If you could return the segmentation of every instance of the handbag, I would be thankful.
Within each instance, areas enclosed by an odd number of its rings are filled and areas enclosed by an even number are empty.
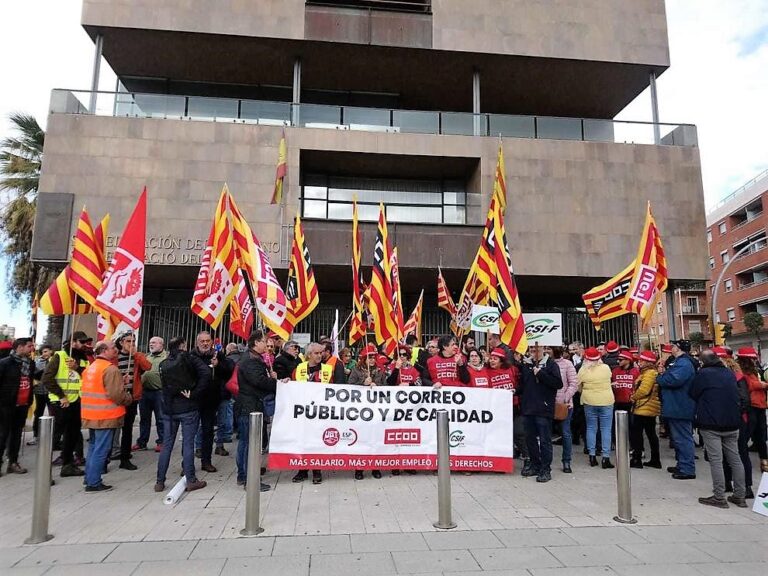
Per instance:
[[[559,421],[563,421],[567,419],[570,407],[567,403],[562,403],[556,402],[554,409],[554,420]]]
[[[238,368],[236,367],[232,374],[232,375],[225,385],[226,390],[234,397],[237,397],[239,393]]]

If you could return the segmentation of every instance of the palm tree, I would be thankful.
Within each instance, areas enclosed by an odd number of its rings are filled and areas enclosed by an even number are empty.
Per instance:
[[[8,280],[6,289],[12,304],[30,304],[35,293],[43,293],[55,277],[55,271],[31,261],[30,256],[33,229],[45,134],[33,116],[21,113],[14,113],[9,118],[16,134],[0,141],[0,196],[3,206],[0,215],[0,235],[4,243],[3,253],[8,263]],[[49,322],[49,335],[51,327]]]

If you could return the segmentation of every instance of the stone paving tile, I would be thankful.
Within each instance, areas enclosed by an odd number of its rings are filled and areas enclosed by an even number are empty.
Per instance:
[[[77,564],[98,563],[104,560],[117,546],[116,544],[84,544],[80,545],[56,546],[51,545],[40,547],[31,554],[20,561],[16,566],[29,566],[63,564]]]
[[[638,565],[614,566],[611,568],[620,576],[700,576],[701,574],[694,565],[676,564],[666,564],[664,565],[652,564]],[[734,571],[733,575],[740,574]]]
[[[520,529],[518,530],[495,530],[494,533],[503,543],[507,547],[546,546],[574,545],[578,543],[559,529]]]
[[[44,573],[48,576],[131,576],[139,565],[139,562],[123,562],[125,563],[93,564],[77,565],[75,564],[54,566]]]
[[[480,569],[478,563],[470,552],[466,550],[432,551],[391,552],[398,573],[405,574],[410,574],[427,571],[442,572],[475,571]]]
[[[710,543],[695,543],[691,544],[711,557],[723,562],[768,562],[768,547],[762,543],[748,542],[712,542]]]
[[[429,549],[424,537],[421,533],[404,534],[394,533],[384,533],[382,534],[354,534],[350,535],[351,541],[352,552],[385,552],[404,551],[425,550]]]
[[[648,542],[657,543],[705,542],[712,541],[713,539],[696,528],[689,526],[639,526],[635,525],[627,528],[639,535]]]
[[[166,560],[184,560],[189,557],[196,545],[195,541],[171,541],[167,542],[132,542],[120,544],[103,562],[125,562],[140,559],[141,561]]]
[[[50,569],[50,566],[34,566],[24,567],[8,568],[4,568],[2,572],[3,576],[39,576],[43,574]]]
[[[27,547],[7,548],[0,548],[0,568],[4,568],[11,567],[19,561],[28,556],[38,548],[31,546],[25,546]]]
[[[595,566],[591,567],[569,567],[532,569],[528,572],[533,576],[616,576],[615,568],[604,566]]]
[[[260,557],[250,558],[235,558],[227,559],[220,576],[252,576],[256,574],[260,576],[309,576],[310,555],[297,555],[295,556]]]
[[[137,569],[131,576],[168,576],[171,574],[182,574],[185,576],[218,576],[221,572],[226,562],[226,559],[220,558],[216,559],[211,558],[207,559],[185,560],[159,561],[142,562]]]
[[[632,544],[620,544],[619,546],[633,555],[646,564],[685,564],[697,562],[707,562],[714,559],[707,554],[687,543],[648,543],[644,544],[636,543]]]
[[[701,574],[708,576],[764,576],[766,573],[766,564],[763,562],[735,562],[737,563],[714,564],[697,564],[693,566]]]
[[[640,543],[646,542],[641,536],[623,526],[602,527],[594,527],[564,528],[563,532],[576,541],[581,544],[593,545],[631,543],[635,542]]]
[[[274,537],[258,537],[256,538],[224,539],[210,540],[201,540],[194,549],[189,558],[194,559],[221,558],[253,557],[258,556],[271,556],[274,543]]]
[[[506,570],[477,571],[463,572],[451,572],[449,576],[530,576],[530,572],[525,569],[510,569]]]
[[[472,554],[475,558],[483,570],[525,569],[534,568],[557,567],[563,565],[558,560],[543,547],[526,547],[524,548],[509,548],[494,550],[471,550]]]
[[[551,518],[537,518],[535,517],[530,519],[537,527],[542,528],[553,528],[568,527],[571,525],[563,519],[557,517]]]
[[[310,576],[359,576],[363,574],[371,576],[395,574],[395,566],[389,552],[372,552],[370,553],[340,554],[320,554],[311,556]],[[423,564],[418,571],[425,572]]]
[[[441,550],[487,548],[501,548],[505,546],[491,531],[457,531],[446,531],[424,534],[424,538],[431,550]]]
[[[299,554],[320,554],[347,553],[351,552],[350,539],[348,535],[325,535],[323,536],[306,536],[284,537],[276,537],[272,555]]]
[[[547,550],[552,554],[564,565],[569,567],[576,566],[602,566],[628,564],[638,564],[642,562],[635,557],[616,545],[610,544],[604,545],[589,545],[548,547]]]
[[[764,541],[768,541],[768,526],[762,525],[739,525],[735,526],[715,525],[703,525],[695,527],[697,531],[710,537],[717,542],[741,542]]]

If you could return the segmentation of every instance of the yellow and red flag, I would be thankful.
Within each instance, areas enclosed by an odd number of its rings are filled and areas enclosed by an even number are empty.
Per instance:
[[[237,206],[232,196],[229,195],[229,204],[232,215],[233,232],[238,262],[251,286],[256,307],[265,325],[283,339],[288,339],[293,328],[287,317],[287,298],[275,275],[268,256]]]
[[[74,239],[72,256],[70,266],[69,282],[72,289],[78,295],[87,303],[94,306],[102,285],[102,277],[105,271],[103,248],[97,241],[87,210],[83,207],[78,221]]]
[[[391,250],[390,261],[390,268],[392,291],[392,302],[393,312],[397,328],[397,337],[398,341],[402,340],[404,334],[403,330],[405,325],[404,312],[402,306],[402,294],[400,282],[398,254],[397,247],[395,247]]]
[[[437,292],[437,301],[438,307],[443,309],[449,313],[452,318],[456,315],[456,305],[453,300],[444,278],[440,267],[438,267]]]
[[[506,208],[506,196],[507,194],[505,180],[505,167],[503,155],[503,148],[500,140],[499,145],[497,158],[496,173],[493,190],[493,197],[500,206],[503,214]]]
[[[135,330],[140,324],[143,302],[143,287],[145,267],[146,219],[147,191],[145,187],[127,223],[106,273],[94,305],[104,317],[108,316],[123,321]]]
[[[353,199],[352,242],[353,300],[353,308],[349,328],[349,344],[352,345],[364,337],[367,331],[367,325],[364,314],[364,309],[363,294],[365,291],[365,285],[363,280],[361,268],[362,238],[359,225],[356,195]]]
[[[421,330],[421,323],[423,307],[423,295],[424,291],[423,288],[416,306],[404,326],[403,335],[406,336],[411,333],[415,334],[417,342],[421,342],[422,333]]]
[[[239,267],[236,271],[234,281],[236,288],[235,294],[231,301],[230,308],[230,323],[229,327],[231,332],[240,337],[247,340],[252,331],[254,319],[252,302],[246,284],[245,279]]]
[[[285,293],[288,300],[288,319],[294,328],[300,321],[308,316],[317,306],[319,302],[319,297],[311,262],[310,253],[305,241],[304,233],[298,212],[295,219],[293,244],[291,250],[291,257],[289,266],[287,287]]]
[[[668,287],[668,274],[665,254],[660,234],[651,210],[650,202],[648,202],[645,222],[635,261],[635,268],[623,307],[625,312],[638,314],[645,325],[656,300]]]
[[[624,305],[635,269],[636,262],[634,261],[618,274],[604,283],[593,288],[582,296],[587,311],[596,330],[600,330],[603,322],[627,313],[624,309]]]
[[[228,192],[226,184],[221,192],[215,213],[207,244],[202,260],[191,304],[191,310],[213,328],[217,328],[222,319],[231,299],[235,289],[234,281],[238,268],[233,237],[230,227],[228,215]]]
[[[70,273],[70,269],[68,264],[59,274],[40,299],[40,308],[44,314],[49,315],[88,314],[93,312],[92,307],[86,303],[78,300],[76,305],[76,294],[70,287],[68,277]]]
[[[371,283],[369,287],[369,309],[373,320],[376,343],[384,345],[384,351],[389,357],[395,352],[398,342],[398,329],[394,314],[390,264],[391,258],[391,249],[389,244],[386,217],[383,203],[381,203],[378,224],[377,236],[374,251],[373,266]]]
[[[278,149],[278,161],[276,171],[275,182],[271,204],[282,204],[284,180],[287,173],[287,147],[285,135],[285,132],[283,131]]]

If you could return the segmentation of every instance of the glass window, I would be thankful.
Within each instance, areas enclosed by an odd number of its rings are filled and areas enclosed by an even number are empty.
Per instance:
[[[659,336],[664,335],[665,331],[664,330],[664,326],[663,324],[659,324],[658,329],[658,334],[661,335]]]
[[[327,187],[319,186],[306,186],[306,184],[303,188],[304,192],[304,198],[319,199],[326,199],[328,191]]]
[[[326,218],[326,201],[310,200],[304,200],[303,216],[311,218]]]
[[[727,226],[725,221],[724,221],[719,224],[719,232],[721,235],[726,233],[727,229]]]
[[[691,320],[688,324],[689,333],[696,332],[701,332],[701,322],[698,320]]]
[[[663,303],[664,302],[660,301],[658,302],[657,303],[657,313],[660,314],[663,312]]]
[[[708,229],[707,232],[707,241],[710,242],[712,241],[712,234],[711,230]]]
[[[729,322],[735,321],[736,317],[735,309],[731,308],[727,310],[727,318]]]
[[[572,140],[582,140],[582,129],[581,120],[577,118],[570,118],[538,117],[536,119],[538,138],[549,139]]]
[[[729,261],[729,256],[727,251],[723,251],[720,255],[721,255],[721,260],[723,264],[727,264]]]
[[[730,279],[724,281],[725,292],[731,292],[732,290],[732,280]]]
[[[710,269],[714,269],[715,267],[715,261],[714,257],[710,257],[709,259],[709,263]]]

